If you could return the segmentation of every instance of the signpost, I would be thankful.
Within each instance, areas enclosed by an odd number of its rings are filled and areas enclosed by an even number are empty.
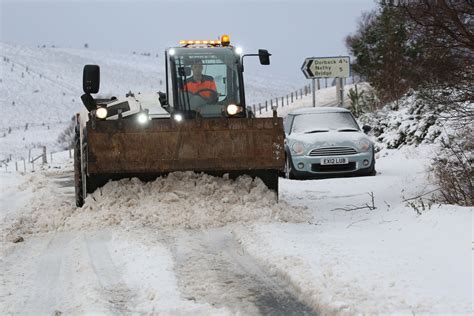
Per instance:
[[[316,104],[315,93],[315,79],[320,78],[339,78],[340,82],[340,87],[339,91],[337,91],[341,106],[342,106],[343,102],[344,90],[342,83],[342,78],[346,78],[350,76],[350,56],[339,56],[337,57],[316,57],[306,58],[301,68],[303,73],[307,79],[312,79],[313,101],[313,108]]]

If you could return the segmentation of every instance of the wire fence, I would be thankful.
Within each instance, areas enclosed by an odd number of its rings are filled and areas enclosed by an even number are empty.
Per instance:
[[[264,102],[254,103],[251,107],[255,115],[271,110],[273,106],[280,107],[288,106],[293,103],[312,93],[311,84],[307,84],[300,88],[280,97],[277,97],[266,100]],[[316,80],[316,84],[315,89],[318,90],[325,88],[331,87],[336,85],[336,78],[321,78]],[[349,81],[353,83],[356,79],[352,76]],[[343,85],[346,85],[346,81],[344,78]]]
[[[5,172],[9,172],[13,171],[25,174],[28,172],[33,172],[40,168],[48,167],[53,165],[54,156],[61,152],[55,151],[48,151],[46,146],[43,146],[39,148],[31,148],[28,152],[28,158],[24,158],[17,160],[12,159],[11,155],[6,159],[0,160],[0,170]],[[69,158],[73,157],[73,147],[67,149]]]

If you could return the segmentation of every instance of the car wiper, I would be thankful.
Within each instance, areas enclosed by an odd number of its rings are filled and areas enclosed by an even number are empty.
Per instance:
[[[304,132],[305,134],[312,133],[326,132],[330,131],[327,129],[320,129],[316,130],[313,130]]]
[[[348,127],[350,128],[340,128],[336,130],[339,132],[356,132],[360,130],[353,128]]]

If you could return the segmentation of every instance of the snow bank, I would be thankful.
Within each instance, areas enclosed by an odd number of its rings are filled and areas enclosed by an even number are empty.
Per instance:
[[[159,229],[181,228],[190,229],[199,229],[224,226],[231,223],[266,222],[300,222],[308,220],[308,215],[304,207],[291,207],[285,202],[278,203],[274,192],[269,190],[259,178],[253,179],[248,176],[241,176],[235,180],[190,172],[177,172],[148,183],[143,183],[136,178],[110,182],[86,198],[85,205],[81,208],[75,208],[72,204],[74,200],[72,194],[61,196],[61,188],[57,186],[56,178],[72,177],[71,171],[63,170],[47,171],[29,176],[25,182],[20,186],[20,190],[34,186],[34,196],[20,218],[11,218],[12,223],[8,229],[7,238],[21,234],[63,230],[92,230],[115,226],[130,229],[145,227]]]
[[[286,180],[281,181],[281,197],[290,204],[307,206],[313,215],[312,225],[300,224],[265,224],[234,228],[234,233],[244,249],[261,261],[263,266],[292,283],[301,294],[300,298],[322,314],[472,314],[473,293],[472,289],[473,267],[471,243],[473,222],[472,208],[436,204],[418,211],[408,204],[406,200],[432,190],[426,170],[432,155],[432,145],[406,146],[398,150],[383,150],[377,162],[377,175],[373,177],[340,178],[308,181]],[[374,193],[374,210],[354,209],[371,203],[370,191]]]
[[[359,118],[362,122],[370,125],[374,128],[372,132],[380,143],[377,146],[381,148],[395,149],[405,145],[412,145],[438,143],[449,135],[453,134],[453,125],[460,123],[459,115],[455,113],[456,109],[464,108],[466,113],[472,112],[474,103],[454,103],[449,106],[442,104],[432,104],[428,101],[420,97],[420,93],[412,91],[399,100],[388,104],[383,108],[377,112],[364,114]]]

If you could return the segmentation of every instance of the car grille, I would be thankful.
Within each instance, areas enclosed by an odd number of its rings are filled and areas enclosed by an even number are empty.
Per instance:
[[[349,162],[348,164],[338,165],[330,165],[312,164],[311,169],[314,172],[337,172],[350,171],[354,171],[356,168],[356,163],[354,162]]]
[[[333,156],[348,155],[352,155],[357,153],[357,152],[354,148],[350,147],[328,147],[324,148],[317,148],[312,150],[309,154],[309,156]]]

